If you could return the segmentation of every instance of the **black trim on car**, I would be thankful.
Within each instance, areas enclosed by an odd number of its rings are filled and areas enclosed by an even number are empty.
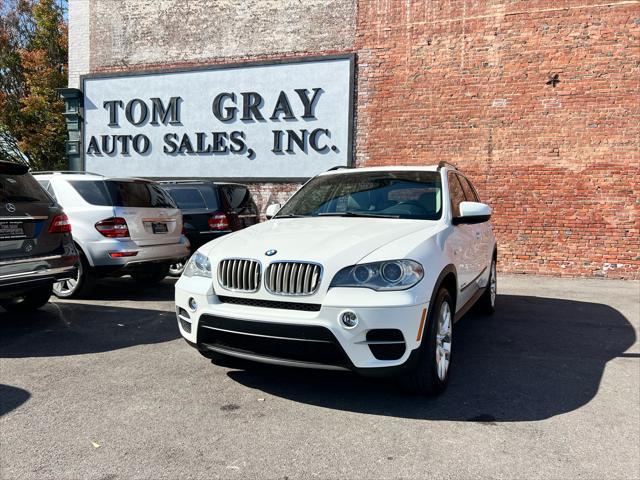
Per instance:
[[[219,302],[239,305],[266,308],[270,308],[301,311],[316,312],[321,310],[321,305],[308,303],[276,301],[247,298],[224,296],[218,296]]]

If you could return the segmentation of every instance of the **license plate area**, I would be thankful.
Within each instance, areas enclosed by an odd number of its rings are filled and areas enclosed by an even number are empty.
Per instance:
[[[23,221],[1,220],[0,223],[0,240],[13,240],[26,239],[27,237],[24,229],[25,225]]]
[[[166,223],[157,222],[153,222],[151,223],[152,231],[154,234],[167,234],[168,232],[168,227]]]

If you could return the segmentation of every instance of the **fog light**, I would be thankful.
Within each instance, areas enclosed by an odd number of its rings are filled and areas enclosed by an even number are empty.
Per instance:
[[[350,311],[346,311],[342,313],[341,312],[340,319],[341,322],[344,328],[353,328],[357,326],[358,322],[358,318],[356,314],[354,312]]]
[[[190,299],[189,297],[188,304],[189,307],[192,311],[196,311],[198,306],[196,301],[192,296]]]

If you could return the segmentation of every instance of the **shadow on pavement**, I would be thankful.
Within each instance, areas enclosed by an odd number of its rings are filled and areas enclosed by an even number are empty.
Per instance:
[[[168,277],[158,284],[145,284],[134,280],[128,276],[118,278],[106,278],[98,280],[94,288],[89,292],[83,295],[81,300],[113,301],[122,300],[151,301],[173,301],[175,294],[175,282],[177,278]]]
[[[631,324],[617,310],[602,304],[524,296],[501,295],[498,300],[498,311],[489,318],[470,313],[457,324],[454,334],[454,368],[449,386],[444,394],[436,398],[411,397],[403,395],[392,380],[368,379],[349,373],[301,370],[292,368],[262,366],[228,372],[229,377],[242,384],[282,398],[326,408],[378,415],[430,420],[475,421],[490,426],[505,421],[535,421],[572,411],[586,404],[596,395],[606,362],[621,355],[635,342],[636,334]]]
[[[18,407],[27,401],[31,396],[29,392],[23,389],[2,384],[0,384],[0,416],[2,416]]]
[[[137,345],[161,343],[180,337],[174,312],[129,308],[110,305],[95,305],[79,302],[59,303],[51,303],[38,311],[27,314],[16,314],[0,311],[0,358],[10,358],[60,356],[103,352],[125,348]]]

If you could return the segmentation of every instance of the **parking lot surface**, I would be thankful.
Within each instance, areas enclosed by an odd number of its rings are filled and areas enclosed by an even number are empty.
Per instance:
[[[142,287],[127,278],[103,282],[91,299],[52,302],[39,312],[19,318],[0,312],[0,479],[259,478],[533,478],[636,479],[640,477],[640,408],[639,283],[598,280],[568,280],[525,276],[500,277],[497,313],[489,318],[470,313],[457,325],[454,335],[455,368],[448,390],[438,398],[403,397],[392,381],[365,379],[346,373],[297,370],[279,367],[228,368],[212,365],[180,339],[173,311],[173,281],[167,280],[158,287]]]

